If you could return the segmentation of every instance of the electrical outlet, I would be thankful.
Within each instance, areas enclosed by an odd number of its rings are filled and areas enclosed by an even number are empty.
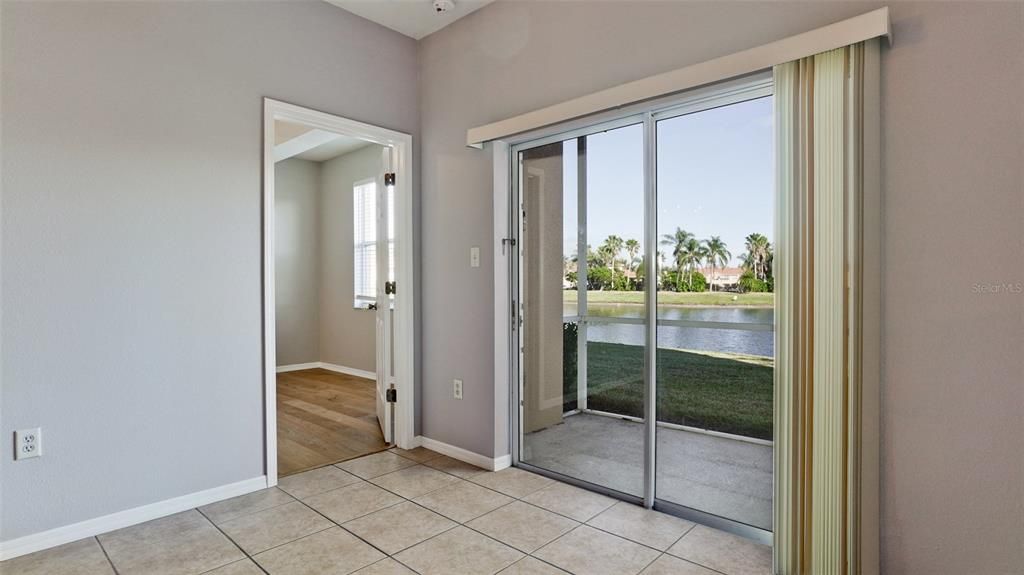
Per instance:
[[[470,263],[471,267],[476,268],[480,267],[480,247],[471,247],[470,254]]]
[[[18,460],[42,456],[41,428],[32,429],[19,430],[15,432],[15,459]]]
[[[453,379],[453,393],[454,399],[459,400],[463,399],[463,381],[460,379]]]

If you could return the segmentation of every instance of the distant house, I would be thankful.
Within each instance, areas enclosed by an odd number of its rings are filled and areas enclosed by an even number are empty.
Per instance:
[[[709,283],[718,289],[725,290],[735,288],[738,284],[740,277],[744,272],[743,268],[737,267],[715,268],[713,276],[708,278]]]

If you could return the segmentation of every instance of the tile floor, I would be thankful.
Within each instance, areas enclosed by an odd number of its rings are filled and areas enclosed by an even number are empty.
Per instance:
[[[308,575],[465,574],[542,575],[547,574],[742,575],[770,573],[771,548],[719,531],[570,486],[516,468],[490,473],[420,447],[412,451],[392,450],[283,478],[278,486],[0,563],[2,575],[201,575]]]

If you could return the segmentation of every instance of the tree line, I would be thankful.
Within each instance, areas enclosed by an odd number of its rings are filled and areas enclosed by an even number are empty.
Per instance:
[[[716,287],[707,277],[714,278],[716,271],[726,268],[733,257],[726,244],[718,235],[701,240],[688,231],[677,227],[675,232],[663,235],[658,242],[669,252],[658,251],[660,274],[658,289],[670,291],[691,292],[715,291]],[[634,239],[625,239],[611,234],[596,250],[587,245],[587,290],[643,291],[644,287],[644,260],[640,243]],[[770,292],[775,289],[772,274],[773,246],[763,234],[751,233],[745,239],[745,252],[738,257],[743,271],[736,283],[727,287],[730,291],[747,292]],[[578,278],[578,254],[564,259],[564,272],[567,282],[575,288]]]

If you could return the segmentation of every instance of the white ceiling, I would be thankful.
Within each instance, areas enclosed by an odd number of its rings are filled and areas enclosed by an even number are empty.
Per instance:
[[[317,162],[326,161],[371,144],[371,142],[280,120],[275,120],[275,146],[274,150],[275,162],[294,157],[305,160]]]
[[[454,0],[455,8],[443,13],[436,13],[433,7],[433,0],[325,0],[328,2],[362,17],[375,22],[418,40],[440,29],[495,0]]]

